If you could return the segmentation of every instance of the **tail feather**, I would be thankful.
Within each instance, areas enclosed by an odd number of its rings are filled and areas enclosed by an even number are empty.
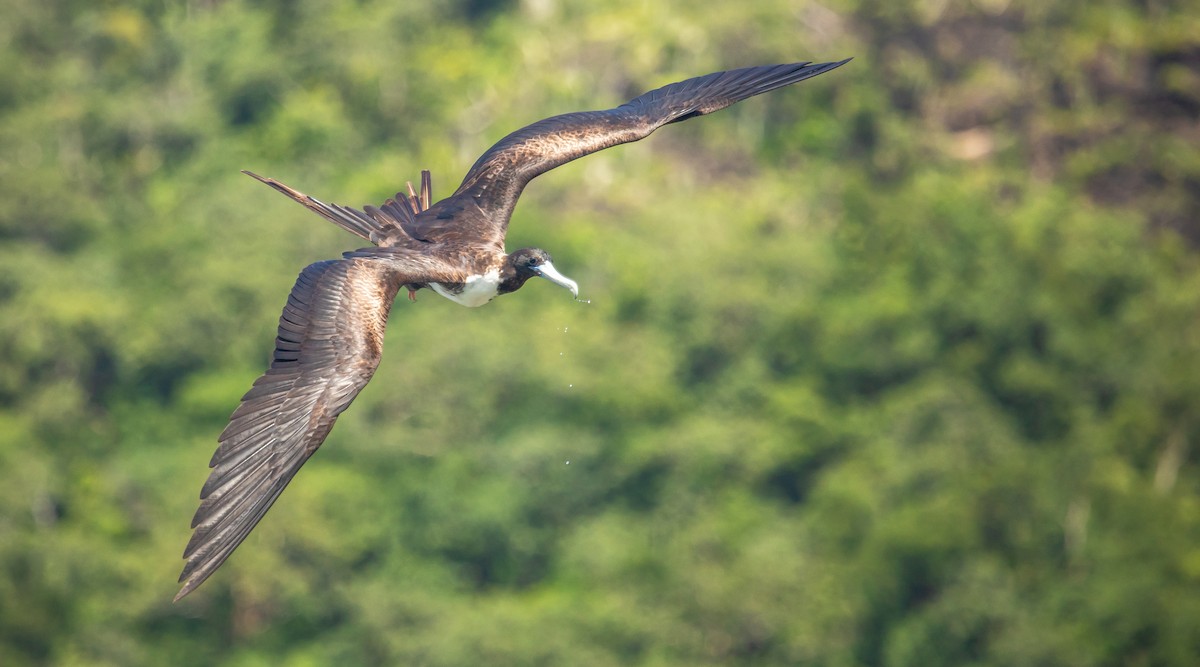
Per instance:
[[[410,194],[398,193],[380,207],[364,206],[364,210],[324,202],[294,189],[272,178],[260,176],[244,169],[245,174],[273,188],[338,226],[376,245],[382,239],[399,233],[404,234],[404,227],[414,222],[416,214],[429,208],[432,195],[431,177],[429,171],[423,169],[420,196],[414,194],[411,182],[408,187]]]
[[[432,196],[431,176],[429,170],[422,170],[422,175],[420,195],[416,193],[411,182],[407,182],[408,195],[400,192],[385,202],[381,208],[383,212],[398,220],[403,225],[408,225],[415,222],[415,216],[429,208]]]

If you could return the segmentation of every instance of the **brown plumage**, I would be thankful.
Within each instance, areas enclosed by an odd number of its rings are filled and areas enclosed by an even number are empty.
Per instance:
[[[710,113],[745,99],[832,70],[849,60],[818,64],[801,63],[747,68],[702,76],[650,91],[614,109],[564,114],[538,121],[505,137],[480,157],[452,196],[432,204],[430,175],[423,171],[419,195],[411,188],[380,206],[361,210],[325,203],[273,180],[245,172],[375,246],[306,267],[297,279],[280,319],[271,366],[244,396],[221,435],[192,525],[194,533],[186,548],[177,601],[200,585],[225,561],[259,521],[306,460],[318,449],[340,414],[368,382],[379,364],[388,312],[401,286],[411,292],[427,287],[463,305],[478,306],[521,287],[530,277],[545,277],[577,295],[576,284],[555,271],[547,252],[529,247],[506,255],[503,238],[521,190],[536,176],[569,161],[612,146],[642,139],[663,125]]]

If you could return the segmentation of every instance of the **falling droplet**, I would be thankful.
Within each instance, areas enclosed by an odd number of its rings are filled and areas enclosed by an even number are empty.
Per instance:
[[[569,384],[568,386],[569,388],[573,388],[573,384]]]
[[[568,460],[564,463],[567,465],[571,464],[570,463],[570,461]]]

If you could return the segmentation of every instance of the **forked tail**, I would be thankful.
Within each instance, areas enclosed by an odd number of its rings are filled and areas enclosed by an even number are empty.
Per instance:
[[[408,194],[399,192],[379,207],[368,205],[361,211],[355,208],[327,203],[298,191],[272,178],[260,176],[244,169],[245,174],[269,186],[301,204],[338,226],[374,244],[378,244],[382,239],[399,234],[407,235],[405,228],[415,222],[415,216],[430,207],[432,200],[431,173],[427,170],[422,170],[421,177],[420,193],[415,192],[411,182],[407,183]]]

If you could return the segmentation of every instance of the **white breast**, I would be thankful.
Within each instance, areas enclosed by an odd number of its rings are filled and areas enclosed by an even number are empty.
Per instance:
[[[466,279],[462,291],[456,294],[437,283],[431,283],[430,287],[438,294],[459,304],[468,307],[477,307],[486,304],[496,296],[500,280],[498,268],[491,270],[484,274],[471,276]]]

